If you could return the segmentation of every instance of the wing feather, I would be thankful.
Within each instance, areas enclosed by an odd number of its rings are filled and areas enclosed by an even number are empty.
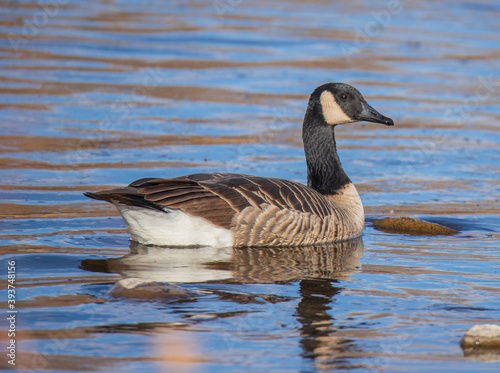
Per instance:
[[[189,214],[203,218],[218,226],[229,229],[234,222],[233,217],[248,207],[261,209],[266,205],[276,206],[280,210],[292,210],[312,214],[322,218],[329,215],[335,214],[335,210],[326,198],[317,192],[299,183],[277,179],[235,174],[209,173],[201,173],[169,179],[146,178],[135,181],[125,188],[116,189],[88,194],[93,198],[150,208],[162,210],[169,209],[179,209]],[[300,229],[298,225],[289,230],[293,232]],[[262,228],[266,225],[262,220],[258,225]],[[308,223],[304,221],[300,225]]]

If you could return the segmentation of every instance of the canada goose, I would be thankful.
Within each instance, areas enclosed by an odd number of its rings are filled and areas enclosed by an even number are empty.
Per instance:
[[[361,235],[364,224],[364,213],[362,203],[356,189],[344,171],[337,153],[333,127],[339,124],[361,121],[374,122],[392,126],[393,120],[379,113],[368,104],[358,90],[349,85],[341,83],[327,83],[316,88],[310,97],[303,123],[302,133],[307,167],[307,186],[295,182],[278,179],[237,174],[211,173],[192,174],[171,179],[145,178],[133,182],[127,187],[84,194],[91,198],[110,202],[115,205],[128,226],[132,240],[145,244],[167,246],[288,246],[317,244],[345,240]]]

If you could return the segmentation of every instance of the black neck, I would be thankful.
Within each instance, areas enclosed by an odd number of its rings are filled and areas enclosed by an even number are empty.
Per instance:
[[[303,140],[307,166],[307,174],[308,186],[325,195],[337,194],[339,190],[347,184],[351,182],[343,169],[339,158],[337,152],[333,126],[326,123],[320,108],[309,106],[304,119],[303,128]]]

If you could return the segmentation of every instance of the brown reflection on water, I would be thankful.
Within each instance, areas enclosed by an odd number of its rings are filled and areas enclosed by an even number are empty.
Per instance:
[[[53,297],[51,296],[38,296],[24,300],[18,302],[18,306],[22,308],[35,308],[68,307],[85,304],[98,303],[103,303],[104,301],[94,296],[85,294],[67,294]]]
[[[288,282],[303,279],[339,279],[346,278],[357,270],[360,266],[359,261],[362,255],[363,247],[362,238],[322,246],[291,247],[258,249],[254,248],[238,248],[233,250],[233,279],[237,281],[262,283],[269,282]]]
[[[208,135],[203,136],[199,135],[178,135],[158,134],[153,136],[141,134],[140,136],[133,132],[126,132],[99,130],[96,134],[102,136],[97,138],[92,137],[88,139],[63,137],[38,137],[1,135],[1,138],[5,145],[4,149],[0,149],[0,154],[9,154],[15,152],[63,152],[85,150],[104,148],[112,150],[115,149],[135,149],[165,146],[200,145],[250,144],[255,143],[272,142],[278,140],[279,133],[274,132],[272,135],[262,136],[252,134],[236,136],[229,136],[225,135],[213,137]],[[9,162],[20,162],[23,161],[4,157],[2,166],[9,166]],[[93,135],[92,131],[82,131],[83,133]],[[110,138],[101,138],[105,136]]]
[[[374,216],[400,216],[402,217],[411,215],[415,216],[422,215],[430,215],[451,216],[459,214],[462,215],[498,215],[498,207],[490,201],[470,201],[470,202],[442,204],[438,203],[403,205],[389,205],[369,206],[365,207],[365,213]]]
[[[38,218],[42,219],[49,218],[72,218],[88,216],[93,216],[97,217],[102,216],[111,216],[116,215],[116,209],[111,205],[104,205],[98,206],[94,204],[80,203],[72,203],[52,205],[48,204],[42,205],[23,205],[11,203],[0,203],[0,219],[15,219]]]
[[[355,58],[350,61],[343,57],[326,57],[319,59],[308,59],[282,60],[278,59],[270,61],[241,61],[219,60],[170,59],[151,62],[140,58],[112,58],[74,55],[70,57],[73,61],[97,63],[110,66],[106,68],[97,68],[88,66],[72,68],[74,70],[104,72],[129,72],[152,67],[163,69],[215,69],[238,68],[292,67],[308,69],[348,69],[357,68],[372,71],[380,71],[391,72],[391,68],[381,62],[385,59],[361,59]],[[67,60],[69,56],[42,51],[20,50],[15,60],[62,61]],[[11,64],[6,69],[15,70],[34,70],[35,66],[25,66],[21,67]],[[416,59],[399,58],[398,61],[414,62]],[[36,70],[45,70],[50,68],[39,66]],[[116,88],[126,88],[126,85],[116,85]],[[389,61],[394,61],[394,58],[385,58]],[[8,81],[22,81],[12,78]],[[27,91],[11,91],[20,93]],[[76,39],[81,42],[86,39]],[[61,70],[66,69],[62,65]],[[301,95],[296,97],[307,97]],[[185,87],[192,90],[194,88]]]
[[[60,171],[77,170],[100,169],[120,169],[141,168],[145,169],[154,168],[161,168],[168,169],[194,167],[207,166],[203,163],[171,161],[134,161],[129,163],[117,162],[104,162],[82,163],[55,164],[47,162],[36,161],[15,159],[16,158],[2,158],[0,161],[0,167],[4,169],[20,169],[43,170],[53,170]],[[212,167],[221,166],[211,163]]]

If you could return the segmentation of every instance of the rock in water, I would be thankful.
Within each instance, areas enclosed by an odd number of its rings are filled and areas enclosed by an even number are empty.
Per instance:
[[[451,235],[459,233],[459,232],[450,228],[441,225],[414,218],[402,217],[398,218],[390,218],[376,219],[372,221],[375,228],[384,232],[405,234],[422,235]]]
[[[498,349],[500,353],[500,325],[492,324],[480,324],[474,326],[466,332],[465,336],[462,338],[461,343],[462,348],[475,348]]]
[[[127,278],[119,281],[110,288],[106,294],[107,297],[112,298],[124,298],[143,301],[154,300],[166,300],[192,297],[196,294],[180,286],[174,285],[164,282],[159,282],[138,278]]]
[[[460,342],[465,357],[474,360],[486,362],[496,362],[500,361],[500,326],[493,324],[481,324],[475,326],[468,330]]]

